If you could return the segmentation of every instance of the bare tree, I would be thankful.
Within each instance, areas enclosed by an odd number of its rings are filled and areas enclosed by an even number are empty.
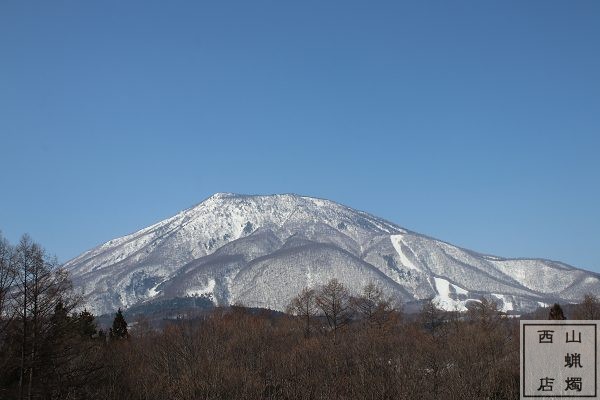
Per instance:
[[[34,268],[33,265],[37,256],[36,248],[29,236],[23,235],[15,250],[15,263],[18,273],[18,295],[16,296],[17,304],[17,311],[21,319],[21,351],[19,381],[19,398],[23,400],[29,349],[28,345],[29,325],[29,294],[31,278],[31,272]]]
[[[27,235],[23,235],[15,250],[16,283],[15,302],[16,310],[21,322],[21,351],[19,385],[19,397],[23,398],[25,394],[25,387],[27,383],[27,398],[30,399],[33,395],[34,384],[36,377],[36,370],[40,365],[39,355],[40,345],[47,334],[50,325],[49,320],[60,301],[68,311],[72,310],[76,302],[69,294],[72,287],[66,272],[59,268],[57,261],[47,256],[42,247],[36,243]]]
[[[590,293],[586,293],[582,301],[576,308],[574,314],[575,319],[588,320],[596,320],[600,319],[600,301],[597,296]]]
[[[316,298],[316,304],[325,316],[328,322],[329,326],[332,330],[334,334],[334,340],[338,329],[349,322],[352,316],[352,309],[350,305],[350,296],[345,286],[336,279],[333,279],[321,288]]]
[[[10,308],[10,291],[15,281],[16,275],[13,252],[12,247],[0,232],[0,338],[14,317],[14,312]]]
[[[375,326],[381,328],[390,322],[398,319],[399,315],[396,309],[392,298],[386,297],[382,289],[370,281],[364,288],[360,296],[351,298],[352,307],[361,318],[366,321],[369,326]]]
[[[14,265],[13,249],[6,239],[2,237],[0,231],[0,370],[7,370],[9,365],[15,359],[11,356],[12,350],[13,338],[9,338],[9,331],[8,329],[13,321],[15,314],[11,302],[11,292],[16,276]]]
[[[473,302],[468,308],[468,316],[471,321],[477,322],[482,325],[483,328],[488,329],[494,329],[498,324],[501,319],[502,312],[498,308],[498,303],[495,301],[484,297],[478,302]]]
[[[311,333],[311,329],[314,319],[318,312],[317,299],[315,290],[307,288],[305,288],[292,300],[287,308],[288,313],[301,317],[304,322],[305,327],[304,332],[306,338],[310,337]]]
[[[426,331],[430,333],[434,337],[438,336],[441,333],[443,333],[446,321],[446,313],[442,310],[441,310],[433,299],[429,299],[423,303],[419,316],[419,319]]]
[[[383,298],[383,293],[381,289],[377,286],[371,282],[365,286],[360,296],[352,298],[352,304],[357,313],[367,320],[371,320],[377,311],[378,305],[382,302]]]

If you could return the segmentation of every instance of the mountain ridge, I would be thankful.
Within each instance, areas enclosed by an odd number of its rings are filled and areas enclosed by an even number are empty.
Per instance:
[[[83,253],[65,264],[77,286],[83,289],[89,308],[98,314],[168,297],[206,295],[219,305],[238,303],[283,310],[291,298],[306,286],[317,286],[335,277],[356,293],[371,280],[402,301],[418,301],[434,297],[443,308],[464,310],[469,302],[477,301],[483,296],[490,296],[499,302],[505,311],[526,311],[552,301],[574,302],[586,292],[600,293],[600,275],[560,262],[538,258],[508,258],[480,253],[406,229],[392,222],[329,200],[294,194],[260,195],[242,195],[231,193],[216,193],[201,202],[170,217],[125,236],[113,239]],[[577,295],[567,292],[570,287]]]

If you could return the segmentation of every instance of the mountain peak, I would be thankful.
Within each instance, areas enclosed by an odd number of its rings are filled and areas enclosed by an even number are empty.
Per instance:
[[[507,310],[530,310],[542,303],[575,301],[578,293],[600,293],[600,280],[597,275],[546,260],[514,260],[485,256],[402,228],[383,219],[329,200],[293,194],[245,195],[217,192],[198,205],[132,234],[112,240],[64,264],[87,296],[88,306],[97,313],[111,312],[118,307],[128,307],[147,301],[189,296],[207,296],[220,305],[236,303],[283,310],[292,297],[306,287],[316,287],[335,277],[356,293],[370,282],[375,282],[389,294],[403,301],[417,301],[434,297],[444,309],[465,309],[468,303],[489,296]]]
[[[218,192],[216,193],[215,193],[206,199],[207,200],[216,200],[228,198],[232,197],[236,197],[240,196],[239,194],[226,192]]]
[[[295,198],[318,199],[315,197],[300,195],[295,193],[267,194],[245,194],[226,192],[217,192],[206,199],[217,199],[240,198]]]

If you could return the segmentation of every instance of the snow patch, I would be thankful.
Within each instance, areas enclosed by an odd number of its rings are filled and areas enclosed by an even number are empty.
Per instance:
[[[492,297],[493,296],[502,301],[502,307],[499,311],[505,312],[512,311],[514,310],[514,306],[513,302],[509,300],[506,296],[502,294],[492,293]]]
[[[186,291],[186,295],[192,297],[205,296],[211,294],[212,296],[216,283],[215,279],[210,279],[207,285],[198,289],[189,289]]]
[[[160,285],[160,283],[156,285],[148,290],[148,297],[151,298],[152,298],[158,295],[161,291],[155,289]]]
[[[371,223],[379,229],[389,234],[390,233],[391,233],[390,229],[386,226],[383,225],[378,221],[374,219],[373,219],[368,215],[366,215],[369,220],[370,224]]]
[[[402,265],[411,269],[418,271],[421,270],[406,256],[402,250],[402,244],[406,245],[407,244],[403,241],[403,237],[402,233],[397,235],[390,235],[390,239],[394,248],[398,254],[400,258]]]
[[[443,278],[438,277],[434,277],[435,290],[439,293],[433,300],[437,307],[446,311],[467,311],[466,302],[472,299],[460,300],[456,300],[451,297],[452,288],[457,295],[467,295],[468,291],[454,284]]]

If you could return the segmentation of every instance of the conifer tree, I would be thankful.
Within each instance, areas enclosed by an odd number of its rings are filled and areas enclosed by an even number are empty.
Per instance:
[[[72,319],[68,316],[68,312],[61,300],[55,306],[54,312],[50,318],[50,337],[57,337],[63,335],[68,329]]]
[[[77,322],[79,334],[84,337],[90,338],[94,337],[97,333],[97,329],[94,315],[85,309],[77,315]]]
[[[558,303],[555,303],[551,308],[549,312],[549,319],[552,320],[566,320],[566,318],[561,307]]]
[[[110,333],[111,338],[115,338],[119,339],[128,338],[129,334],[127,328],[127,324],[120,308],[119,308],[113,321],[112,327]]]

